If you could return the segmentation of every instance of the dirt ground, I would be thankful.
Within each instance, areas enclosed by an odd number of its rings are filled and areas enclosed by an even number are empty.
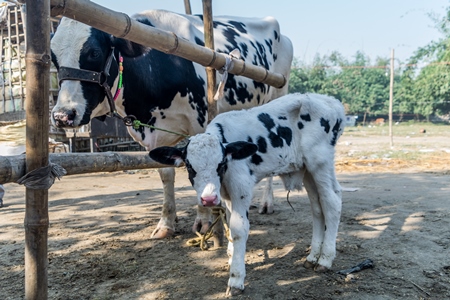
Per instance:
[[[319,274],[302,267],[310,243],[312,227],[309,202],[304,192],[290,192],[289,199],[292,209],[286,200],[286,194],[279,179],[275,180],[275,213],[271,215],[259,215],[256,208],[250,210],[251,229],[247,247],[246,266],[247,272],[245,293],[235,299],[441,299],[450,298],[450,152],[447,138],[428,139],[426,145],[433,145],[432,156],[414,161],[405,161],[375,154],[367,155],[360,151],[387,145],[386,139],[360,138],[344,134],[338,145],[337,161],[338,179],[343,187],[343,209],[337,244],[337,256],[331,271]],[[157,172],[152,170],[67,176],[56,182],[49,192],[49,211],[50,219],[48,257],[49,299],[223,299],[228,279],[226,248],[204,251],[186,245],[186,241],[194,236],[190,231],[196,214],[194,195],[184,170],[178,169],[176,184],[177,208],[178,221],[176,237],[166,240],[157,241],[148,239],[159,219],[162,202],[162,190]],[[6,184],[5,207],[0,209],[0,299],[24,299],[24,187],[11,183]],[[375,267],[345,276],[335,272],[357,265],[366,259],[371,259]],[[255,190],[255,205],[261,195],[260,184]],[[411,145],[412,141],[408,139],[405,144]]]

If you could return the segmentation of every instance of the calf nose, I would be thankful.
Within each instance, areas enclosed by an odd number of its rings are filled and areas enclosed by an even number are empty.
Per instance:
[[[76,116],[76,111],[74,110],[65,110],[67,111],[63,111],[55,112],[53,114],[53,118],[57,127],[62,127],[73,126],[74,124],[74,120]]]
[[[201,197],[201,201],[204,207],[205,206],[216,206],[220,204],[220,202],[217,196],[218,195],[212,195],[210,196],[203,196]]]

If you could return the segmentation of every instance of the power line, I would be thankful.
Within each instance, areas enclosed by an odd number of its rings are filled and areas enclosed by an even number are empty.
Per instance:
[[[320,65],[318,66],[309,66],[297,67],[293,67],[293,69],[300,69],[304,68],[313,69],[387,69],[391,66],[388,65],[384,66],[334,66]],[[431,63],[427,63],[405,64],[401,64],[397,67],[419,67],[417,66],[425,67],[429,66],[446,65],[450,65],[450,62],[435,62]]]

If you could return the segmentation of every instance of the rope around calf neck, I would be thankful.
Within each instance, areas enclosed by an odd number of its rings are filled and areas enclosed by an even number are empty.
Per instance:
[[[224,224],[225,235],[229,242],[232,242],[232,240],[229,228],[226,222],[225,213],[225,208],[221,207],[216,207],[211,210],[214,212],[218,212],[219,216],[216,218],[208,229],[203,235],[197,231],[196,233],[197,237],[195,238],[189,239],[186,244],[189,246],[199,246],[201,250],[206,250],[208,249],[208,245],[206,241],[212,237],[214,236],[213,231],[214,227],[218,224],[219,220],[222,220],[223,226]]]

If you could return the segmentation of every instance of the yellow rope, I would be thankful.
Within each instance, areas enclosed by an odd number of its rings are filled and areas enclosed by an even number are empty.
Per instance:
[[[225,208],[221,207],[216,207],[211,210],[214,212],[219,213],[219,215],[214,221],[208,229],[203,235],[197,231],[196,233],[197,237],[195,238],[189,239],[186,244],[189,246],[200,246],[201,251],[202,250],[207,250],[208,248],[207,240],[213,237],[213,230],[214,228],[218,223],[221,219],[224,227],[226,239],[227,238],[231,243],[232,241],[229,228],[226,222],[225,213]]]

